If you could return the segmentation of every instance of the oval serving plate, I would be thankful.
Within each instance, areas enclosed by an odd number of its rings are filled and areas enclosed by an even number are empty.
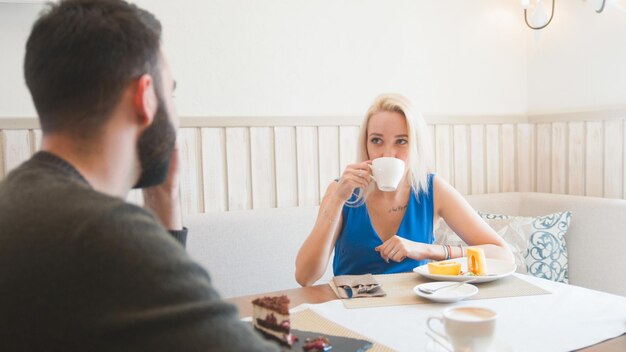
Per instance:
[[[497,280],[508,276],[514,273],[516,269],[516,265],[513,263],[501,260],[487,258],[487,275],[480,276],[466,275],[446,275],[430,274],[427,264],[414,268],[413,271],[429,279],[440,281],[457,281],[455,282],[466,281],[476,279],[473,283],[482,283]],[[467,257],[451,259],[450,261],[454,261],[460,263],[462,272],[467,272]]]

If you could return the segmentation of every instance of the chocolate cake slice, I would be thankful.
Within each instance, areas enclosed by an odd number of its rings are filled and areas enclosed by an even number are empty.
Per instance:
[[[291,332],[289,313],[289,299],[286,295],[279,296],[258,298],[252,301],[253,307],[252,323],[254,327],[266,336],[274,339],[287,346],[291,347],[297,339]]]

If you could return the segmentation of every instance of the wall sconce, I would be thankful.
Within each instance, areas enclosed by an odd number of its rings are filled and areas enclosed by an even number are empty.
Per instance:
[[[524,10],[524,17],[526,25],[530,28],[534,30],[539,30],[544,28],[548,26],[552,20],[554,16],[555,8],[555,1],[557,0],[552,0],[550,16],[545,23],[546,24],[535,26],[531,25],[528,19],[528,8],[533,0],[521,0],[521,5]],[[594,9],[596,13],[601,13],[605,10],[606,0],[602,0],[601,7]],[[535,12],[540,11],[544,10],[538,6],[541,6],[541,0],[536,0],[536,8],[539,8],[539,10],[536,9]]]

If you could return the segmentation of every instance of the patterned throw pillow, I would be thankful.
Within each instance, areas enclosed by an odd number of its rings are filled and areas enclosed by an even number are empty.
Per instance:
[[[532,217],[511,216],[495,214],[487,214],[479,212],[480,216],[503,238],[514,254],[517,272],[568,284],[568,263],[565,236],[571,220],[571,212],[567,211],[542,216]],[[434,231],[436,244],[466,245],[447,225],[444,221],[440,220]]]

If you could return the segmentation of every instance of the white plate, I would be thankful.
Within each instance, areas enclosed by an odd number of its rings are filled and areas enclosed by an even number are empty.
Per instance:
[[[488,351],[489,352],[515,352],[515,350],[512,346],[505,342],[496,338],[495,338],[492,343]],[[426,344],[426,352],[449,352],[438,344],[431,340]]]
[[[437,289],[439,287],[457,283],[458,282],[443,281],[438,282],[433,282],[421,284],[414,287],[413,290],[418,296],[440,303],[449,303],[456,302],[474,295],[478,292],[478,288],[470,284],[464,284],[460,286],[442,289],[431,294],[427,294],[419,290],[419,288]]]
[[[517,266],[513,263],[501,260],[487,258],[487,275],[482,276],[444,275],[430,274],[427,264],[414,268],[413,271],[416,272],[425,277],[433,280],[444,281],[467,281],[473,279],[477,279],[472,283],[480,283],[492,281],[508,276],[515,272]],[[467,273],[467,257],[451,259],[450,261],[459,262],[462,266],[461,270]]]

